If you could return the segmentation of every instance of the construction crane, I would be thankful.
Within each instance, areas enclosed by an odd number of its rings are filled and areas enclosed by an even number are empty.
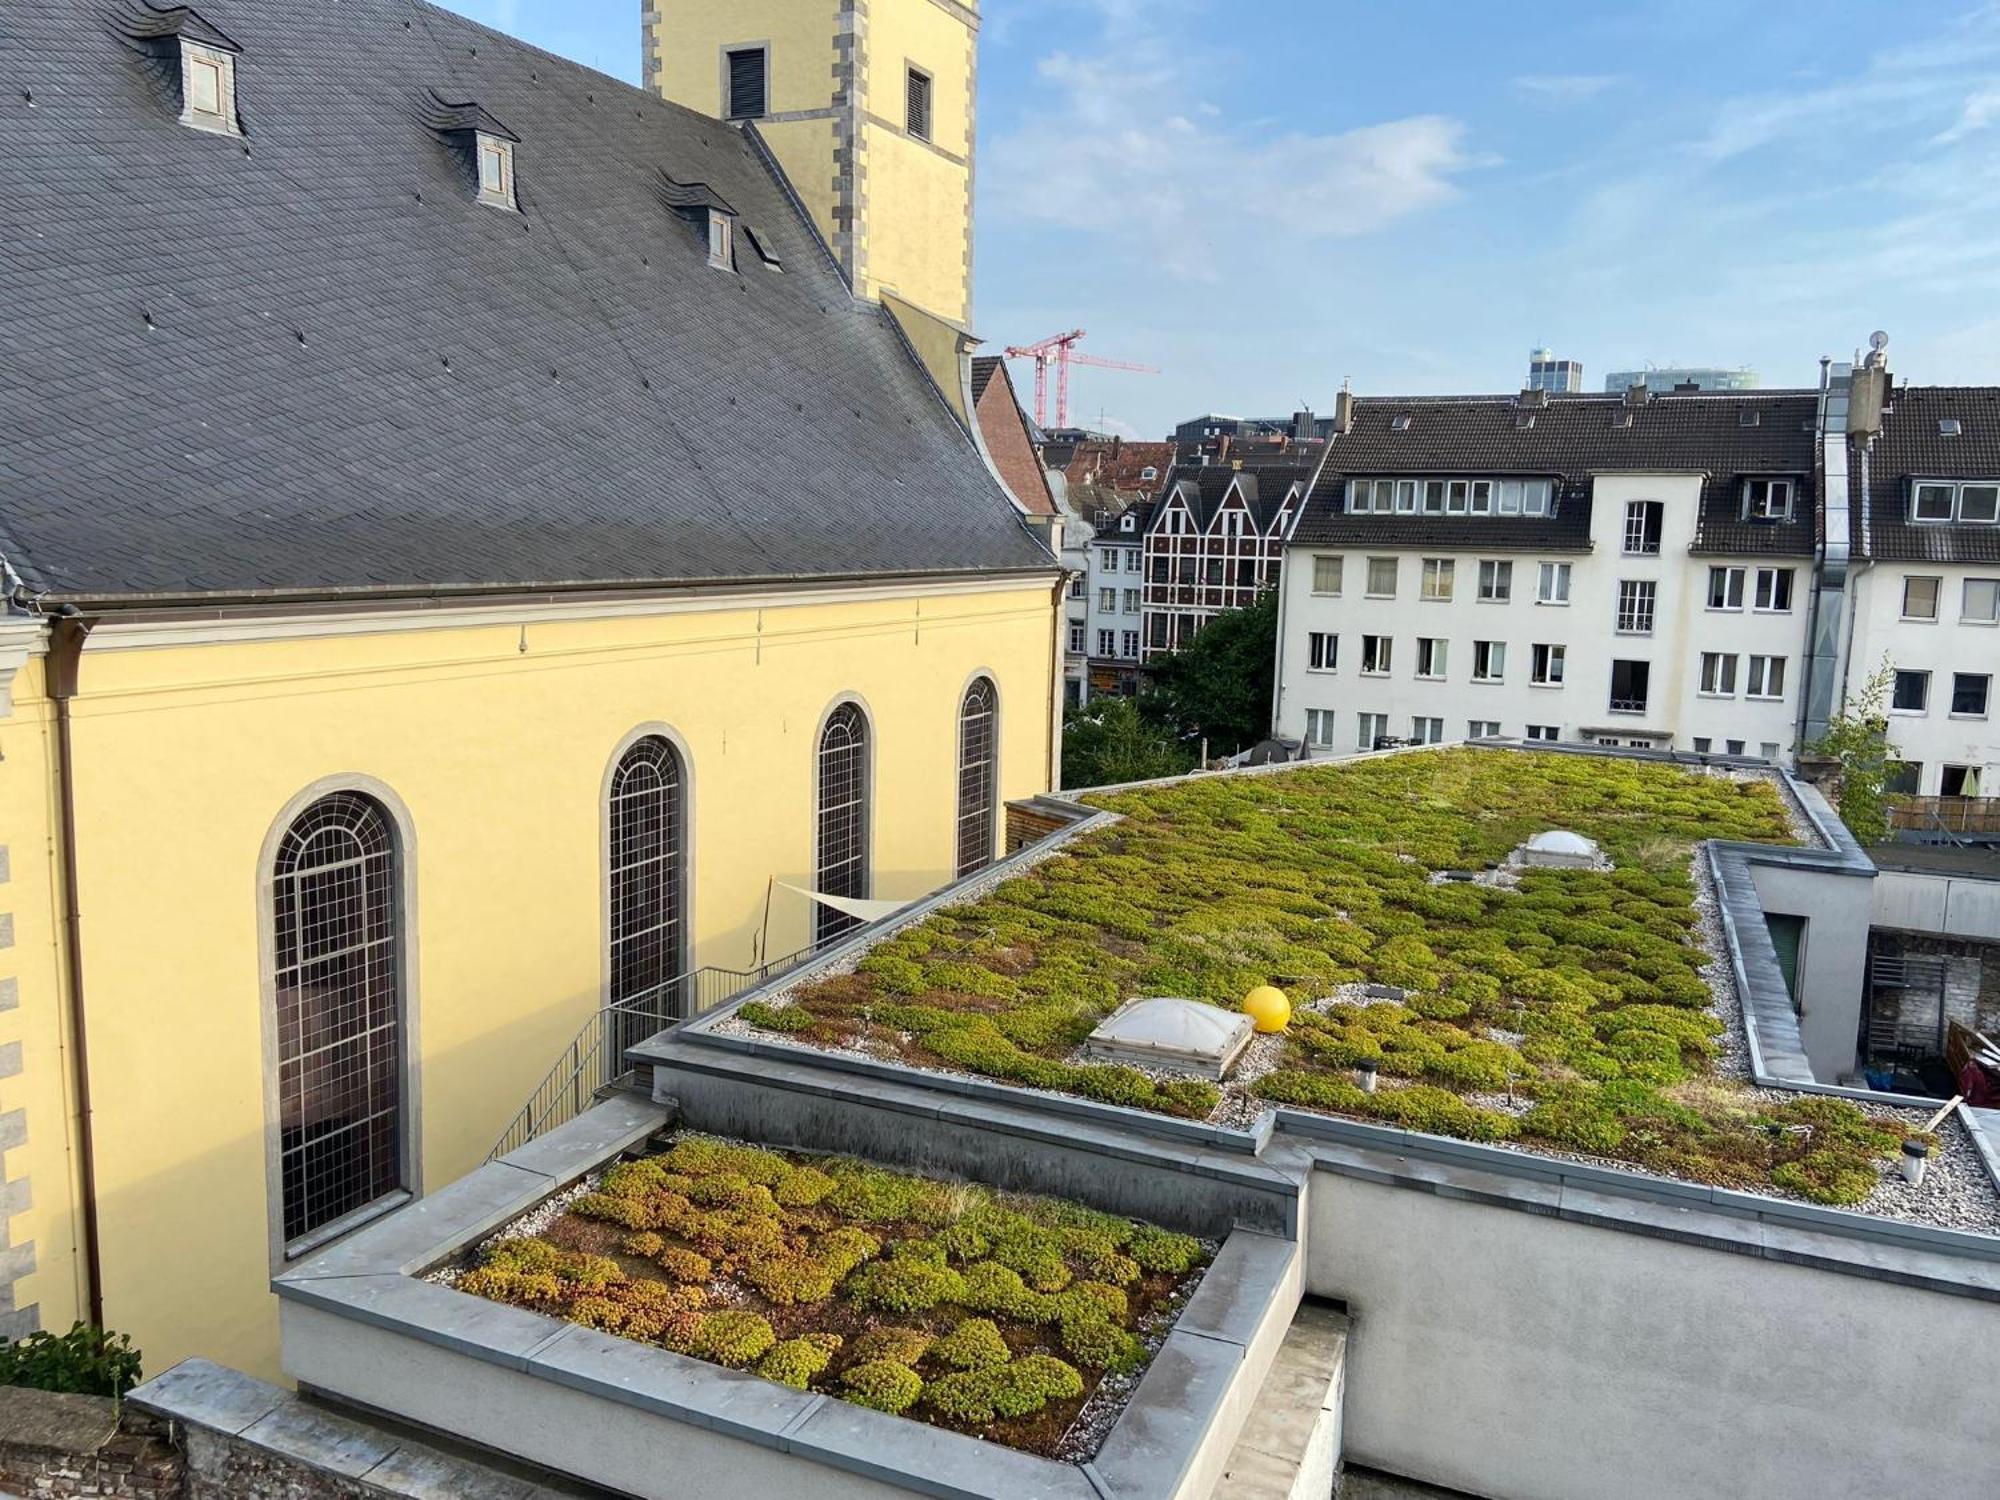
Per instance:
[[[1078,352],[1074,346],[1086,336],[1084,329],[1076,329],[1029,345],[1009,347],[1004,352],[1009,359],[1028,358],[1035,362],[1035,419],[1038,427],[1048,428],[1048,400],[1049,368],[1053,364],[1057,370],[1056,426],[1069,426],[1069,375],[1072,365],[1151,374],[1161,373],[1156,367],[1102,358]]]

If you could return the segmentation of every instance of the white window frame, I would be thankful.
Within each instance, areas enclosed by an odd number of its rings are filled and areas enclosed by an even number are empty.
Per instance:
[[[1502,737],[1502,725],[1500,721],[1470,720],[1468,724],[1468,739],[1497,738]]]
[[[1507,559],[1480,559],[1479,566],[1477,600],[1481,602],[1511,603],[1512,572],[1513,562]]]
[[[1344,584],[1344,554],[1313,554],[1312,594],[1322,597],[1340,597]],[[1330,577],[1331,586],[1326,586]]]
[[[1568,562],[1542,561],[1539,565],[1536,602],[1540,605],[1567,607],[1570,602],[1572,575],[1572,564]]]
[[[1501,641],[1475,640],[1473,645],[1472,682],[1494,685],[1505,681],[1506,642]]]
[[[1420,583],[1420,600],[1427,602],[1451,602],[1455,592],[1455,559],[1449,558],[1428,557],[1423,559]]]
[[[711,208],[708,218],[708,262],[711,267],[726,271],[734,271],[733,236],[733,224],[729,216]]]
[[[1338,671],[1338,633],[1314,631],[1308,633],[1308,672],[1330,674]]]
[[[1778,700],[1783,698],[1786,661],[1786,657],[1754,654],[1749,656],[1745,688],[1745,698],[1765,700]]]
[[[1400,570],[1398,558],[1372,556],[1367,559],[1367,571],[1365,598],[1395,598],[1398,592]],[[1377,588],[1377,571],[1385,566],[1388,572],[1388,586],[1385,590]]]
[[[1962,581],[1960,623],[1982,627],[2000,625],[2000,578],[1969,577]],[[1979,614],[1973,612],[1973,592],[1976,585],[1987,592],[1990,601],[1987,613]]]
[[[1560,725],[1550,725],[1528,724],[1525,728],[1525,740],[1532,742],[1557,742],[1560,738]]]
[[[1664,542],[1664,506],[1662,502],[1642,499],[1626,501],[1622,551],[1625,556],[1660,556]],[[1651,546],[1647,544],[1647,522],[1657,512],[1660,519],[1659,535],[1653,537]]]
[[[1364,752],[1373,750],[1375,739],[1388,737],[1388,715],[1384,713],[1364,713],[1357,714],[1357,748]]]
[[[1619,635],[1649,636],[1653,634],[1657,615],[1657,582],[1653,580],[1619,580],[1616,600],[1615,631]]]
[[[1334,732],[1336,715],[1335,710],[1310,708],[1306,712],[1305,741],[1311,748],[1329,750],[1335,748]]]
[[[1892,676],[1888,711],[1892,714],[1919,718],[1928,714],[1933,674],[1929,669],[1894,668]],[[1905,678],[1918,682],[1921,688],[1919,706],[1911,707],[1899,704],[1897,690]]]
[[[183,39],[180,43],[183,107],[180,123],[194,129],[230,136],[240,135],[236,104],[236,58],[231,52]],[[196,79],[212,77],[216,94],[216,106],[213,110],[196,106]]]
[[[1983,720],[1989,717],[1992,705],[1992,691],[1993,673],[1954,672],[1951,687],[1952,694],[1948,715],[1953,720]],[[1957,706],[1960,681],[1974,681],[1983,683],[1981,706],[1977,711],[1961,711]]]
[[[1739,566],[1716,565],[1708,568],[1707,596],[1706,609],[1713,612],[1740,612],[1745,608],[1746,586],[1746,568]],[[1718,584],[1720,584],[1720,602],[1718,602]]]
[[[1764,476],[1753,476],[1744,479],[1741,500],[1741,516],[1745,520],[1774,522],[1791,520],[1795,487],[1792,479]]]
[[[1364,634],[1362,638],[1362,651],[1360,673],[1365,676],[1387,676],[1391,674],[1393,661],[1393,637],[1388,635]]]
[[[1412,715],[1412,743],[1422,745],[1440,744],[1444,742],[1444,720],[1441,716]]]
[[[1444,680],[1448,671],[1448,639],[1436,637],[1418,637],[1415,677],[1422,680]]]
[[[1751,608],[1757,613],[1776,614],[1791,613],[1793,602],[1796,570],[1792,568],[1760,567],[1756,570]],[[1783,586],[1784,603],[1775,602],[1781,581]]]
[[[1939,620],[1942,592],[1942,580],[1941,576],[1906,574],[1903,580],[1900,619],[1905,622],[1918,623],[1935,623]],[[1930,607],[1928,613],[1916,614],[1911,613],[1911,590],[1913,584],[1928,584],[1930,588]]]
[[[1566,645],[1561,643],[1535,643],[1531,648],[1531,668],[1530,685],[1540,687],[1562,687],[1566,673]]]
[[[1121,659],[1138,659],[1141,651],[1141,632],[1134,628],[1120,631],[1120,648],[1119,652]]]
[[[1070,654],[1081,655],[1086,654],[1087,636],[1087,629],[1085,625],[1072,623],[1069,627],[1069,644],[1067,649]]]
[[[2000,524],[2000,483],[1989,479],[1965,481],[1922,479],[1914,482],[1911,494],[1910,511],[1912,523],[1925,525],[1958,524],[1987,525]],[[1967,514],[1966,499],[1968,490],[1981,498],[1981,514]],[[1943,513],[1935,513],[1939,498],[1943,500]],[[1934,514],[1923,513],[1927,504],[1932,505]]]
[[[1701,696],[1731,698],[1736,695],[1738,655],[1734,653],[1714,652],[1702,652],[1700,658],[1698,691]]]
[[[1118,612],[1119,595],[1116,587],[1101,587],[1098,591],[1098,607],[1101,614],[1114,614]]]

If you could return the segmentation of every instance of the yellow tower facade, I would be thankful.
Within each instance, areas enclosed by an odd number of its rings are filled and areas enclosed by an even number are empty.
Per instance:
[[[856,293],[875,300],[886,294],[961,329],[970,321],[973,259],[972,224],[979,14],[976,0],[645,0],[642,16],[646,86],[664,97],[720,119],[753,122],[826,238]]]

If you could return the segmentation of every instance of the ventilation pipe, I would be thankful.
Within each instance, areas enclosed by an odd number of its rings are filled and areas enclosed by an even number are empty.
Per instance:
[[[1800,737],[1801,748],[1823,738],[1841,703],[1850,571],[1850,433],[1853,429],[1856,371],[1852,365],[1823,361],[1816,427],[1824,522],[1817,550],[1813,595],[1809,619],[1805,685],[1802,695]],[[1871,418],[1864,410],[1860,420],[1880,428],[1879,392]]]

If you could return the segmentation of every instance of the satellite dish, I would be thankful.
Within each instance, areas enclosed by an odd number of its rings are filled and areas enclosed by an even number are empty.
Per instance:
[[[1889,341],[1889,336],[1885,330],[1875,330],[1869,337],[1870,348],[1878,352],[1885,349]]]

